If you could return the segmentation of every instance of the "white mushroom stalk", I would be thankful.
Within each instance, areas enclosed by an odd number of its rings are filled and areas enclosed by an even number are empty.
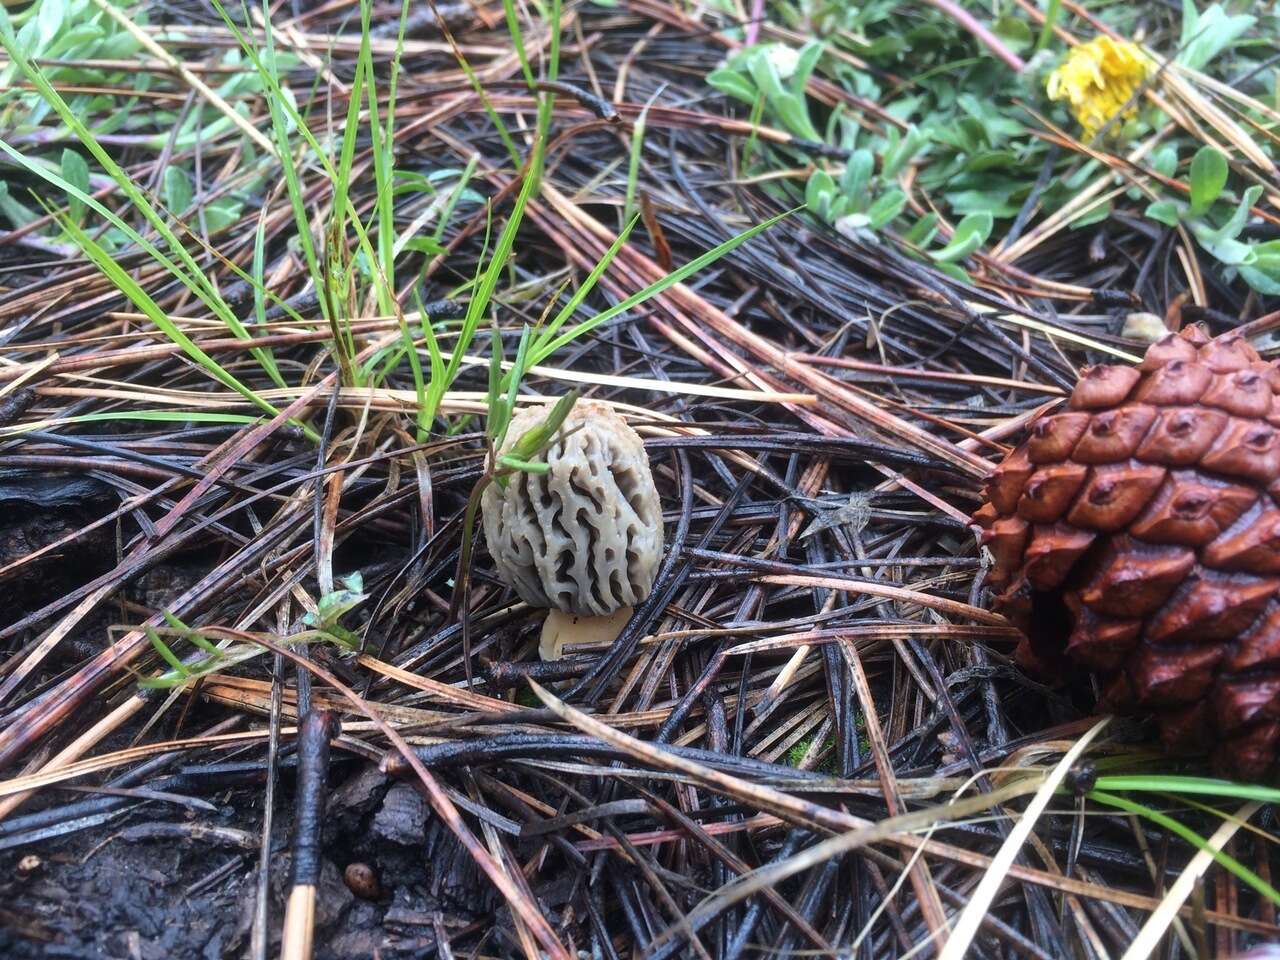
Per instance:
[[[544,625],[539,649],[543,659],[557,659],[566,644],[612,642],[629,620],[632,608],[650,595],[664,545],[661,508],[644,445],[633,429],[607,405],[590,401],[578,402],[543,455],[548,468],[546,473],[520,472],[503,487],[491,484],[482,495],[484,533],[499,576],[530,605],[553,608]],[[546,409],[539,407],[523,410],[512,419],[501,452],[506,452],[524,433],[542,421]]]

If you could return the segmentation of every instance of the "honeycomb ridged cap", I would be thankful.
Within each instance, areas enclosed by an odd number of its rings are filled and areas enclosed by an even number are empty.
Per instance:
[[[486,541],[498,574],[526,603],[581,615],[605,616],[649,597],[663,551],[664,536],[661,506],[642,439],[608,404],[579,400],[543,456],[549,468],[547,473],[520,472],[511,477],[504,488],[491,483],[482,494],[483,523]],[[549,407],[526,408],[513,417],[501,452],[507,452],[524,433],[542,421]]]

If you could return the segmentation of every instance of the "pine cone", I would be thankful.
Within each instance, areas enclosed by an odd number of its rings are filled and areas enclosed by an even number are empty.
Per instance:
[[[1211,340],[1196,326],[1152,344],[1139,367],[1104,365],[1085,369],[1065,409],[1035,421],[1028,437],[989,477],[985,504],[974,516],[995,559],[988,581],[1000,591],[995,605],[1025,632],[1019,659],[1030,670],[1058,677],[1071,663],[1097,672],[1103,685],[1103,709],[1152,714],[1169,749],[1210,751],[1216,768],[1229,775],[1258,778],[1274,766],[1280,748],[1280,458],[1280,365],[1264,362],[1242,337],[1230,335]]]

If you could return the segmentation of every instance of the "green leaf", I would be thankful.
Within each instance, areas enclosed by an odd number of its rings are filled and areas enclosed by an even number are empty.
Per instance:
[[[503,454],[497,458],[499,463],[506,467],[523,472],[538,474],[545,474],[550,472],[550,465],[544,461],[528,461],[520,459],[508,454]]]
[[[892,146],[883,154],[881,177],[886,181],[892,180],[906,163],[916,155],[926,143],[927,138],[921,130],[913,125],[908,127],[906,133],[895,143],[895,130],[890,127],[890,138]]]
[[[977,123],[982,138],[988,142],[997,143],[1011,137],[1018,137],[1024,134],[1026,128],[1023,124],[1006,115],[1003,108],[988,98],[978,96],[972,93],[959,93],[956,98],[956,104],[968,114],[968,118]]]
[[[204,207],[204,222],[209,233],[213,234],[239,221],[243,204],[228,197],[223,197],[210,203]]]
[[[160,637],[153,627],[147,625],[145,632],[154,649],[171,667],[176,674],[184,678],[190,676],[190,672],[186,666]]]
[[[748,103],[754,102],[756,95],[756,88],[750,80],[737,71],[726,68],[719,68],[707,75],[706,80],[711,86],[723,93]]]
[[[1220,262],[1228,266],[1250,265],[1256,260],[1256,255],[1253,245],[1239,241],[1230,237],[1212,237],[1200,236],[1194,224],[1192,229],[1201,245]]]
[[[994,217],[1009,218],[1017,215],[1022,204],[1014,201],[1008,189],[993,187],[995,188],[963,190],[946,193],[946,200],[953,214],[962,215],[986,212]]]
[[[807,82],[818,62],[824,50],[824,44],[820,41],[815,39],[807,42],[799,51],[795,68],[790,79],[790,90],[797,98],[804,99]]]
[[[872,229],[878,230],[896,218],[905,208],[907,201],[907,195],[900,189],[895,187],[887,191],[874,201],[866,212],[869,224]]]
[[[67,6],[65,0],[43,0],[35,7],[37,28],[37,41],[39,53],[33,54],[38,56],[49,49],[50,44],[57,37],[64,22]]]
[[[579,393],[575,388],[558,400],[544,419],[521,435],[512,446],[509,452],[510,457],[519,462],[528,462],[543,451],[563,425],[577,401]]]
[[[1263,785],[1241,783],[1211,778],[1162,774],[1158,775],[1100,775],[1095,782],[1095,789],[1108,792],[1125,791],[1205,795],[1257,800],[1266,803],[1280,803],[1280,789]]]
[[[676,269],[643,289],[569,329],[552,340],[544,342],[541,337],[531,352],[530,364],[540,363],[562,346],[595,328],[669,288],[718,260],[740,245],[786,217],[795,211],[786,211],[755,225]],[[621,236],[615,245],[620,247],[623,240]]]
[[[442,255],[448,252],[446,247],[431,238],[423,236],[417,236],[404,241],[401,249],[433,256]]]
[[[951,240],[943,249],[930,253],[931,258],[940,263],[952,263],[968,256],[982,246],[993,228],[993,218],[990,212],[980,212],[967,215],[957,224]]]
[[[603,275],[628,239],[641,217],[637,214],[630,221],[604,254],[597,262],[587,277],[557,314],[540,332],[531,347],[529,365],[541,362],[550,353],[543,351],[556,337],[563,326],[573,315]]]
[[[488,368],[487,408],[488,412],[487,433],[490,438],[500,436],[500,429],[506,426],[502,420],[505,410],[499,403],[505,404],[505,398],[500,398],[499,394],[503,360],[505,359],[500,328],[495,323],[490,330],[490,348]]]
[[[1218,3],[1213,4],[1201,13],[1197,13],[1194,0],[1183,0],[1183,14],[1181,36],[1176,60],[1181,64],[1195,70],[1200,70],[1253,26],[1257,19],[1249,14],[1228,15]]]
[[[965,169],[970,172],[977,173],[993,170],[1015,170],[1019,164],[1019,157],[1014,151],[1005,149],[992,149],[990,150],[982,150],[969,157],[965,164]]]
[[[180,636],[207,653],[213,659],[221,658],[224,654],[221,650],[197,632],[189,627],[170,612],[166,610],[162,612],[162,616],[171,627],[179,632]]]
[[[831,204],[836,192],[835,182],[825,170],[818,169],[811,174],[806,185],[806,204],[811,211],[824,220],[828,218],[831,208]]]
[[[1172,178],[1176,172],[1178,161],[1178,152],[1177,145],[1173,143],[1167,143],[1162,145],[1152,154],[1152,168],[1159,174],[1167,178]]]
[[[861,148],[854,151],[848,160],[840,181],[841,191],[854,202],[855,209],[866,204],[864,192],[874,171],[874,156],[868,148]]]
[[[207,277],[205,272],[148,197],[98,142],[75,110],[66,103],[41,70],[27,60],[4,24],[0,23],[0,44],[35,87],[44,101],[49,104],[103,170],[115,180],[127,197],[163,239],[173,255],[173,260],[127,224],[115,213],[50,170],[33,162],[0,139],[0,150],[29,171],[79,199],[139,245],[157,262],[161,264],[193,294],[239,338],[250,339],[250,334]],[[273,414],[275,410],[225,372],[210,357],[204,356],[199,362],[226,384]],[[74,222],[69,220],[64,224],[82,250],[85,246]],[[320,438],[309,425],[300,424],[304,432],[314,442]],[[109,258],[107,248],[86,237],[99,248],[98,252]],[[254,356],[261,356],[259,348],[250,348]],[[177,341],[190,353],[187,342]],[[98,263],[96,254],[85,251]],[[112,268],[99,266],[108,274]],[[128,111],[117,111],[122,117]]]
[[[512,42],[512,46],[518,56],[523,74],[529,87],[533,88],[535,84],[535,78],[527,55],[517,12],[515,8],[514,0],[504,0],[503,4],[507,28]]]
[[[1148,218],[1155,220],[1172,228],[1178,225],[1183,206],[1175,201],[1165,200],[1153,202],[1147,206],[1145,213]]]
[[[972,285],[972,278],[963,268],[953,263],[939,263],[935,266],[939,271],[952,279],[964,284]]]
[[[1262,896],[1274,903],[1280,904],[1280,893],[1258,875],[1225,852],[1212,849],[1203,838],[1180,822],[1155,809],[1119,796],[1095,790],[1088,794],[1089,799],[1134,814],[1143,816],[1165,829],[1174,833],[1211,855],[1222,866]]]
[[[1245,191],[1230,217],[1219,227],[1206,234],[1214,240],[1223,239],[1233,239],[1241,232],[1248,221],[1252,207],[1262,192],[1262,186],[1254,185]]]
[[[189,357],[226,386],[232,389],[270,415],[275,416],[279,411],[273,406],[223,368],[197,344],[152,299],[130,273],[119,265],[100,245],[71,222],[64,219],[63,225],[79,248],[120,291],[168,337],[176,343]],[[0,148],[14,156],[15,152],[0,140]]]
[[[37,219],[37,215],[31,210],[11,195],[7,183],[0,179],[0,214],[9,220],[13,227],[19,228]]]
[[[1189,226],[1200,245],[1218,260],[1226,265],[1243,267],[1252,266],[1256,259],[1255,246],[1236,239],[1248,221],[1252,205],[1260,195],[1262,187],[1256,185],[1247,189],[1231,215],[1222,225],[1215,228],[1206,218],[1198,218],[1190,221]]]
[[[925,247],[931,242],[937,231],[937,222],[940,216],[935,212],[931,212],[918,219],[903,235],[903,239],[912,246]]]
[[[317,600],[317,612],[304,614],[303,623],[329,633],[336,628],[341,617],[367,599],[367,594],[363,592],[363,578],[358,571],[339,580],[341,587],[323,595]]]
[[[184,170],[179,166],[172,164],[166,167],[163,177],[163,192],[165,203],[171,213],[176,216],[180,215],[190,207],[193,196],[193,187],[190,179]]]
[[[1254,259],[1251,264],[1239,267],[1239,274],[1249,285],[1262,294],[1273,296],[1280,296],[1280,239],[1253,245]]]
[[[1023,18],[1007,14],[998,19],[994,25],[994,33],[1012,50],[1017,53],[1025,51],[1032,45],[1033,39],[1031,28]]]
[[[69,148],[64,148],[61,158],[61,172],[64,179],[78,190],[86,194],[90,192],[90,173],[87,163],[79,153]],[[84,222],[85,204],[76,197],[70,196],[68,204],[69,217],[78,225]]]
[[[822,137],[812,123],[805,100],[790,93],[785,93],[770,101],[789,131],[796,136],[813,141],[819,141]]]
[[[498,398],[505,411],[505,419],[500,422],[499,429],[492,429],[491,434],[495,439],[496,445],[500,446],[505,438],[511,414],[514,412],[519,385],[527,372],[531,333],[530,329],[526,323],[522,328],[511,375],[508,379],[505,396]]]
[[[971,154],[983,148],[986,144],[985,138],[975,138],[970,124],[965,122],[949,122],[945,124],[939,123],[930,123],[924,128],[928,137],[933,141],[949,147],[961,154]]]
[[[1190,170],[1190,211],[1193,216],[1205,212],[1220,195],[1226,184],[1229,171],[1227,160],[1221,152],[1212,146],[1203,146],[1194,156]]]
[[[773,99],[781,98],[787,93],[776,66],[768,51],[763,48],[757,48],[751,51],[745,62],[751,75],[755,82],[757,87],[765,93],[768,98]]]
[[[1069,221],[1069,229],[1076,230],[1104,221],[1110,216],[1113,208],[1112,204],[1109,200],[1105,202],[1093,204],[1084,212]]]

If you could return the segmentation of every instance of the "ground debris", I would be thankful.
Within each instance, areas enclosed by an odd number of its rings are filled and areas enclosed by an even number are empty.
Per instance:
[[[413,786],[401,783],[393,785],[387,792],[381,806],[372,821],[371,829],[374,834],[387,840],[407,846],[420,845],[426,840],[427,805]]]

